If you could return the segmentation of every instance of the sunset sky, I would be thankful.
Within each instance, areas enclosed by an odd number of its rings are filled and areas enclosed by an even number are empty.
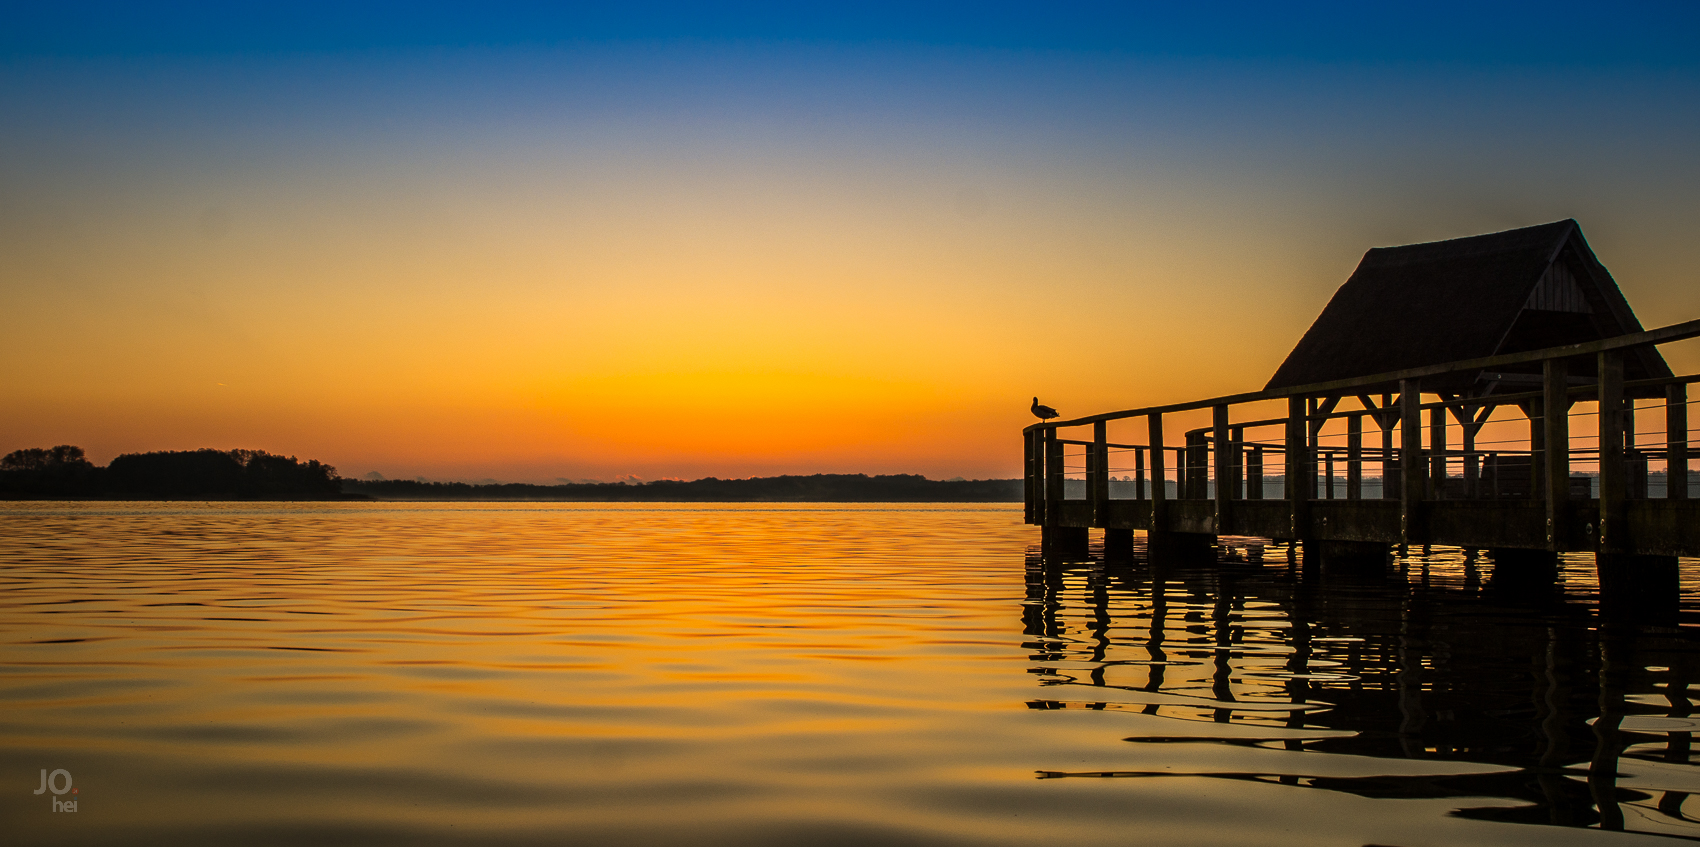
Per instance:
[[[1015,477],[1032,395],[1072,415],[1259,388],[1367,249],[1575,218],[1647,327],[1700,317],[1700,11],[1691,3],[1546,4],[1420,3],[1365,12],[1358,4],[1139,6],[1115,4],[861,4],[835,13],[779,3],[705,9],[694,4],[546,9],[527,5],[299,3],[239,14],[220,4],[9,4],[0,34],[0,450],[78,443],[99,463],[129,451],[242,447],[327,460],[347,475],[536,481],[852,472]],[[1700,369],[1700,346],[1665,350],[1679,372]]]

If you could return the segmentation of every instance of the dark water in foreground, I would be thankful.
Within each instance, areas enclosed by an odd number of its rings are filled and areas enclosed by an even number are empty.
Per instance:
[[[1700,587],[1686,582],[1680,626],[1601,625],[1589,560],[1568,561],[1555,591],[1506,591],[1489,562],[1473,568],[1455,551],[1408,559],[1388,578],[1290,569],[1283,549],[1237,551],[1244,560],[1154,571],[1147,565],[1040,568],[1017,506],[30,504],[0,504],[0,824],[10,843],[662,843],[685,844],[1564,844],[1646,840],[1604,829],[1700,838],[1700,765],[1688,763]],[[70,774],[76,794],[31,793],[56,768]]]

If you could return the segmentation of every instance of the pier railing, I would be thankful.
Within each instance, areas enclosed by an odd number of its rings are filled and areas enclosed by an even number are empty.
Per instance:
[[[1592,342],[1454,362],[1369,376],[1034,424],[1024,431],[1026,520],[1049,528],[1097,528],[1389,543],[1446,543],[1490,547],[1700,554],[1700,500],[1692,499],[1694,437],[1688,426],[1688,388],[1700,375],[1625,381],[1624,352],[1700,336],[1700,320]],[[1508,383],[1521,375],[1535,390],[1468,396],[1435,394],[1425,403],[1422,381],[1460,371],[1479,371]],[[1210,425],[1170,434],[1164,423],[1206,409]],[[1146,438],[1109,440],[1110,427],[1142,424]],[[1268,404],[1285,400],[1285,415],[1270,417]],[[1500,373],[1539,366],[1539,374]]]

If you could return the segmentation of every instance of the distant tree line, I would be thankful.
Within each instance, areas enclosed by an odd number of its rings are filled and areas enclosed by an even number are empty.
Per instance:
[[[333,499],[342,497],[341,480],[335,468],[315,460],[304,461],[255,450],[199,450],[121,454],[104,467],[91,464],[80,447],[62,445],[57,447],[20,449],[0,458],[0,497],[19,499],[67,498],[110,499]]]
[[[343,492],[383,500],[538,500],[602,502],[1019,502],[1023,498],[1022,480],[930,480],[920,475],[815,474],[743,479],[706,478],[693,481],[657,481],[638,484],[614,483],[574,483],[557,485],[448,483],[401,480],[342,480]]]

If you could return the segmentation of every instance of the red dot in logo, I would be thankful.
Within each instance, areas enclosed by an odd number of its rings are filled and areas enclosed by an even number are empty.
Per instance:
[[[79,790],[73,787],[72,792],[74,794],[78,794]]]

